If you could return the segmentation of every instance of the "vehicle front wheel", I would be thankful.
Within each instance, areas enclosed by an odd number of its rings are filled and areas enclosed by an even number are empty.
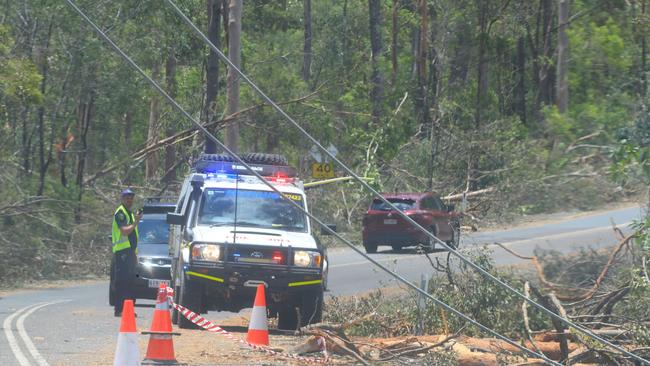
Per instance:
[[[115,293],[114,272],[114,259],[112,259],[111,262],[110,272],[109,293],[109,305],[111,306],[115,306]]]
[[[403,248],[402,245],[393,244],[391,247],[392,247],[393,252],[401,252],[402,248]]]
[[[171,320],[174,325],[177,325],[179,317],[182,317],[177,310],[173,309],[172,308]],[[174,297],[173,299],[174,303],[178,304],[179,302],[179,296],[180,288],[175,286],[174,291]]]
[[[376,243],[367,243],[363,245],[366,251],[366,253],[371,254],[376,253],[377,251],[377,247],[378,247]]]
[[[322,321],[323,305],[323,289],[321,288],[317,290],[307,291],[302,294],[300,309],[300,326],[303,327],[312,324],[320,323]]]
[[[297,330],[298,322],[298,317],[296,309],[294,306],[286,306],[278,311],[278,329],[285,330]]]
[[[199,284],[197,284],[192,281],[184,280],[182,285],[180,286],[179,303],[184,307],[198,314],[200,314],[202,302],[202,290]],[[200,329],[197,325],[193,323],[181,314],[178,314],[178,326],[183,329]]]

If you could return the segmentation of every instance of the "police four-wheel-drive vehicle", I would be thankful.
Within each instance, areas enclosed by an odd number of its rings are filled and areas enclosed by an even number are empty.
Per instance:
[[[205,313],[210,310],[234,311],[252,307],[257,285],[265,285],[268,316],[278,318],[278,328],[291,329],[322,321],[324,283],[327,270],[326,253],[313,235],[308,215],[293,206],[292,201],[307,211],[307,204],[301,181],[297,179],[295,169],[287,165],[287,159],[280,155],[252,153],[242,155],[242,159],[282,194],[276,192],[228,155],[203,154],[194,165],[192,173],[185,180],[174,212],[167,215],[167,222],[171,224],[170,247],[172,258],[172,281],[175,291],[175,301],[196,313]],[[175,310],[172,318],[182,329],[195,326]]]

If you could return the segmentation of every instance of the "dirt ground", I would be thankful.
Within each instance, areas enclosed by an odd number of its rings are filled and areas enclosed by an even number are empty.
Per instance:
[[[174,337],[174,348],[177,362],[190,366],[227,365],[301,365],[310,364],[309,362],[293,360],[285,357],[276,356],[252,349],[223,335],[202,330],[194,330],[180,329],[174,325],[173,330],[182,334]],[[270,331],[269,341],[271,349],[278,351],[287,352],[308,338],[304,336],[300,336],[277,334],[274,330],[274,320],[270,320]],[[218,324],[239,339],[245,339],[248,325],[248,313],[244,316],[240,316],[222,321]],[[84,360],[74,360],[90,366],[112,365],[115,353],[115,344],[111,344],[100,350],[92,356]],[[149,340],[149,335],[139,335],[139,341],[141,358],[145,357]],[[321,353],[305,357],[322,358]],[[338,364],[350,364],[340,359]]]

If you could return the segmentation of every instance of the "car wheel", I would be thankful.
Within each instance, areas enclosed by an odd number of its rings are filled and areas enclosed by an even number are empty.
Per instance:
[[[309,291],[304,292],[301,297],[300,316],[300,326],[303,327],[312,324],[320,323],[322,321],[323,305],[323,289],[321,288],[317,290]]]
[[[329,265],[326,261],[327,264],[323,273],[322,284],[324,292],[325,291],[327,291],[328,287],[328,279],[329,269]]]
[[[366,251],[366,253],[371,254],[376,253],[377,251],[377,247],[378,247],[376,243],[368,243],[363,245]]]
[[[172,311],[171,320],[174,325],[178,325],[178,318],[182,316],[177,310],[173,308]],[[179,296],[180,288],[175,286],[174,291],[174,300],[173,298],[174,303],[178,304],[179,300]]]
[[[401,252],[402,248],[403,248],[402,245],[401,245],[393,244],[395,245],[391,245],[393,252]]]
[[[428,236],[427,237],[427,241],[424,247],[425,252],[429,253],[433,252],[436,246],[437,241],[432,238]],[[429,232],[433,235],[437,237],[437,231],[435,227],[432,227]]]
[[[460,241],[460,227],[458,226],[452,226],[452,235],[451,239],[447,243],[451,248],[456,249],[459,247]]]
[[[115,294],[114,273],[114,260],[115,259],[111,260],[110,274],[109,291],[109,305],[111,306],[115,306]]]
[[[201,310],[200,308],[202,303],[202,290],[199,285],[191,281],[184,280],[182,285],[180,287],[179,301],[181,305],[193,312],[199,314]],[[185,317],[179,314],[178,319],[178,326],[183,329],[200,329],[197,325],[193,323]]]
[[[278,311],[278,329],[285,330],[296,330],[298,326],[298,317],[296,309],[294,306],[285,306]]]

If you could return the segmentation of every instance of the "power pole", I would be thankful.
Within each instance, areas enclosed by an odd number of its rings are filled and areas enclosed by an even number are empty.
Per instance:
[[[559,113],[563,114],[567,112],[568,106],[569,91],[568,88],[568,63],[569,43],[567,34],[567,30],[569,18],[569,7],[568,0],[558,0],[558,50],[557,73],[557,98],[556,102]]]
[[[230,60],[237,68],[241,69],[241,30],[242,0],[229,0],[229,6],[228,29],[229,38],[228,43],[228,56]],[[239,85],[240,84],[239,75],[229,66],[228,73],[227,98],[227,115],[233,115],[239,111],[239,96],[240,92]],[[236,119],[226,127],[225,145],[234,152],[238,152],[238,147],[239,127]]]

